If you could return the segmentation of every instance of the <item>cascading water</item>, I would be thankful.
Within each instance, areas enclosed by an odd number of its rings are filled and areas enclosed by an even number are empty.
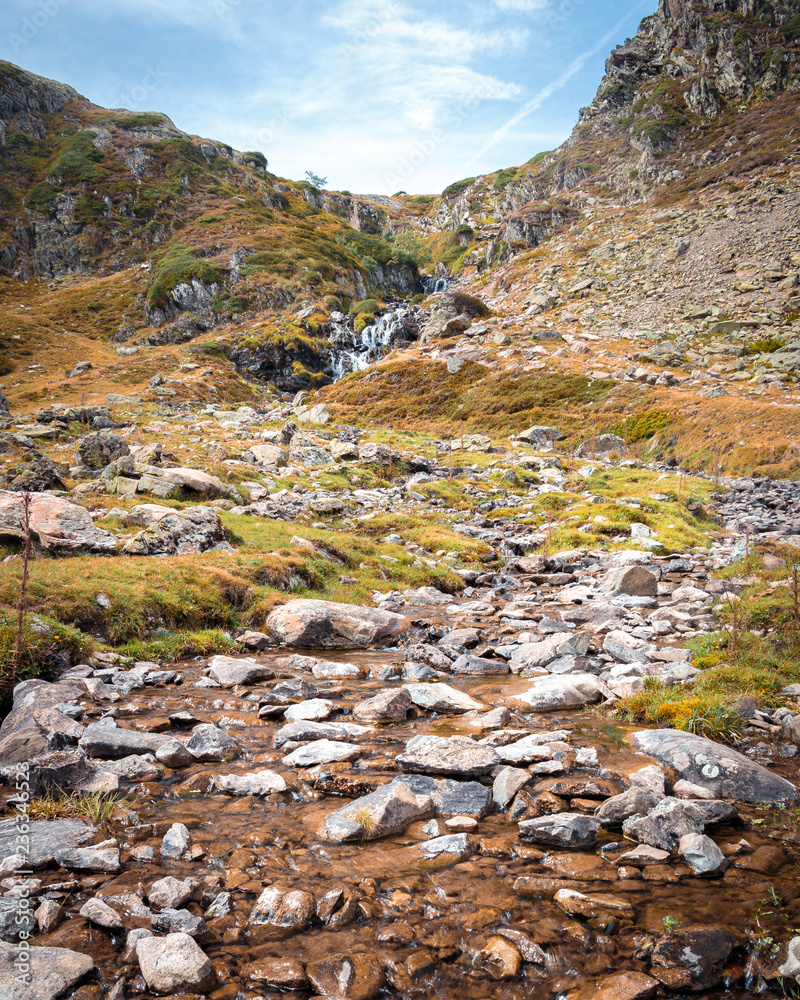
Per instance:
[[[404,305],[388,311],[357,334],[352,324],[352,318],[342,313],[332,313],[330,339],[334,349],[330,367],[330,375],[335,381],[352,372],[363,370],[378,360],[395,345],[416,340],[419,334],[420,311],[412,306]]]
[[[443,292],[447,290],[450,283],[450,279],[446,277],[420,276],[420,283],[423,289],[426,294],[433,294]]]

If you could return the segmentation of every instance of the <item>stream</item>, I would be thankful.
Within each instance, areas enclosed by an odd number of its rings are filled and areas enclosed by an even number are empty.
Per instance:
[[[551,812],[590,815],[604,799],[624,789],[628,775],[654,762],[626,741],[640,727],[621,725],[602,707],[511,715],[479,725],[469,716],[411,708],[405,718],[371,723],[361,735],[333,737],[358,747],[354,759],[305,767],[286,764],[288,752],[305,744],[303,739],[276,746],[286,705],[321,698],[332,703],[326,723],[353,722],[355,705],[408,681],[406,652],[400,647],[375,651],[266,649],[249,657],[274,671],[275,677],[226,689],[212,685],[205,659],[179,663],[174,681],[135,688],[109,706],[119,726],[142,733],[171,734],[183,742],[197,723],[212,723],[237,740],[242,754],[230,761],[162,768],[150,756],[151,774],[143,780],[120,781],[125,798],[97,839],[117,838],[123,870],[114,875],[40,869],[35,894],[62,902],[68,918],[35,942],[92,955],[102,995],[123,982],[122,996],[153,997],[125,943],[127,932],[151,927],[156,909],[147,904],[149,888],[164,876],[197,881],[187,912],[206,921],[198,939],[219,979],[213,998],[315,996],[305,973],[334,960],[351,971],[339,995],[357,1000],[375,996],[550,1000],[583,987],[610,1000],[650,996],[668,986],[685,994],[682,969],[689,961],[654,963],[682,934],[701,951],[704,970],[689,987],[696,993],[747,997],[765,990],[759,972],[774,942],[786,941],[800,921],[798,809],[743,805],[709,831],[730,862],[721,877],[700,878],[679,858],[649,865],[618,862],[634,845],[618,829],[602,828],[591,847],[542,846],[520,839],[518,820]],[[527,734],[553,734],[556,759],[530,767],[534,779],[505,811],[489,806],[492,776],[452,784],[456,803],[392,836],[337,844],[321,833],[333,811],[398,777],[397,758],[413,737],[464,735],[499,748]],[[477,592],[469,604],[404,607],[419,640],[446,634],[452,627],[486,629]],[[491,708],[530,684],[523,678],[505,675],[447,676],[447,684]],[[266,887],[313,897],[313,912],[296,922],[289,904],[281,921],[260,924],[253,919],[254,904]],[[247,776],[267,768],[284,778],[288,790],[265,795],[225,795],[213,787],[222,775]],[[795,783],[798,779],[798,760],[756,733],[742,739],[739,750]],[[120,913],[123,930],[102,930],[75,912],[94,895]],[[445,824],[455,811],[455,828],[469,831],[464,851],[427,856],[420,845],[454,831]],[[179,858],[160,858],[161,840],[174,824],[186,825],[192,847]],[[570,914],[553,898],[566,889],[596,900],[595,910]],[[270,690],[284,680],[304,683],[302,697],[275,698]],[[325,677],[317,662],[357,666],[352,677]],[[735,942],[720,960],[709,954],[715,934]],[[82,723],[96,721],[110,709],[86,700]],[[544,583],[538,609],[548,606],[558,589]],[[69,996],[99,997],[85,987]],[[113,667],[98,671],[109,682]]]

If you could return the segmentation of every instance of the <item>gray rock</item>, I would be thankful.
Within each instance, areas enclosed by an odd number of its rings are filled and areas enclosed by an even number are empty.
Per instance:
[[[120,914],[101,899],[94,897],[88,900],[79,910],[79,914],[92,923],[109,930],[122,930],[123,922]]]
[[[605,637],[603,643],[603,650],[619,662],[627,664],[636,663],[646,663],[650,661],[651,655],[655,648],[651,643],[639,639],[620,629],[609,632]]]
[[[459,859],[466,857],[475,852],[475,848],[472,838],[466,833],[458,833],[434,838],[418,845],[419,852],[426,858],[435,858],[444,855],[452,855]]]
[[[55,861],[61,866],[70,870],[115,873],[121,871],[119,849],[103,849],[97,850],[90,847],[86,848],[63,849],[55,852]]]
[[[170,737],[161,734],[141,732],[118,727],[113,719],[107,718],[98,723],[94,723],[87,726],[79,744],[87,756],[102,759],[115,759],[149,753],[155,754],[160,747],[169,741]]]
[[[644,815],[650,812],[664,796],[660,795],[649,789],[640,788],[635,786],[620,794],[613,796],[601,804],[595,811],[594,815],[601,821],[602,825],[607,827],[620,826],[628,818],[635,815]]]
[[[404,753],[396,757],[395,762],[401,771],[452,776],[471,777],[478,777],[489,774],[500,762],[500,758],[494,749],[480,744],[468,738],[457,736],[448,738],[422,735],[411,738],[407,744]]]
[[[14,687],[12,709],[0,725],[0,737],[6,737],[13,733],[28,730],[39,731],[34,716],[45,709],[68,703],[80,698],[83,694],[82,688],[73,683],[63,682],[53,683],[37,680],[21,681]],[[17,763],[9,760],[4,754],[2,759],[4,763]]]
[[[277,731],[273,738],[273,746],[278,750],[287,742],[299,743],[308,742],[322,739],[348,741],[355,737],[364,735],[371,731],[370,727],[349,723],[329,722],[301,721],[287,724]]]
[[[792,783],[730,748],[700,736],[669,729],[636,732],[630,738],[631,743],[638,749],[674,770],[678,777],[705,788],[718,798],[754,803],[759,802],[794,802],[798,800],[798,791]]]
[[[176,739],[171,739],[159,747],[155,754],[156,760],[167,767],[174,769],[185,767],[195,762],[194,756],[188,751],[183,743]]]
[[[263,891],[256,901],[249,915],[249,924],[254,925],[271,925],[294,931],[302,930],[310,925],[315,915],[315,901],[311,893],[300,890],[288,890],[277,887],[269,887]]]
[[[154,882],[148,892],[148,901],[150,906],[156,909],[179,909],[193,897],[194,887],[190,882],[179,880],[171,876],[167,876]]]
[[[191,737],[187,743],[186,748],[196,760],[203,762],[220,762],[227,761],[239,756],[241,752],[238,742],[222,730],[212,724],[200,724],[193,729]]]
[[[492,660],[475,656],[466,652],[460,656],[452,663],[451,672],[457,675],[481,675],[506,674],[510,672],[508,664],[503,661]]]
[[[89,512],[83,507],[65,498],[42,492],[32,492],[31,496],[30,513],[30,528],[34,543],[43,549],[55,552],[107,554],[116,551],[117,541],[113,534],[95,525]],[[21,492],[0,490],[0,537],[24,538],[25,532]]]
[[[35,911],[34,916],[39,933],[47,935],[51,933],[58,926],[65,916],[63,907],[54,900],[45,898],[39,905]]]
[[[28,899],[8,897],[0,897],[0,941],[13,942],[19,939],[20,935],[32,935],[34,931],[34,912]]]
[[[263,796],[286,791],[288,786],[282,776],[271,770],[262,770],[257,772],[239,775],[219,775],[214,778],[214,787],[219,791],[235,795],[254,795]]]
[[[368,672],[364,666],[348,663],[341,663],[330,661],[321,661],[314,664],[312,671],[313,676],[317,679],[332,679],[355,678],[364,678]]]
[[[151,921],[153,929],[159,932],[170,933],[184,933],[194,938],[203,938],[208,932],[208,928],[202,917],[196,916],[184,909],[167,908],[153,915]]]
[[[593,846],[596,836],[601,827],[600,821],[594,817],[573,813],[557,813],[522,821],[519,825],[519,836],[534,843],[564,847],[578,847]]]
[[[436,815],[441,817],[466,816],[481,818],[489,812],[492,800],[491,790],[477,781],[461,781],[449,778],[437,779],[422,774],[406,774],[394,779],[392,784],[402,784],[419,796],[428,796],[432,799]]]
[[[233,687],[240,684],[249,685],[265,679],[274,678],[275,674],[272,668],[249,659],[240,659],[216,654],[210,661],[210,676],[219,682],[222,687]]]
[[[365,721],[400,721],[405,719],[408,711],[413,703],[408,691],[401,689],[389,689],[355,705],[353,709],[353,718]]]
[[[367,795],[352,801],[327,818],[323,834],[329,840],[340,842],[357,839],[372,840],[402,832],[413,822],[431,817],[435,809],[432,797],[424,794],[418,795],[402,782],[392,782]]]
[[[217,978],[209,960],[190,935],[182,933],[172,933],[163,938],[148,937],[138,940],[135,947],[141,971],[148,988],[154,992],[173,995],[188,992],[208,993],[216,986]]]
[[[19,840],[20,831],[17,820],[13,818],[0,822],[0,859],[20,853],[25,853],[31,866],[35,868],[42,867],[54,860],[57,851],[71,847],[77,847],[89,840],[95,835],[96,827],[80,820],[42,820],[31,822],[27,834],[28,840],[27,844]]]
[[[667,796],[645,816],[633,816],[623,822],[623,831],[625,836],[644,844],[670,851],[675,849],[683,836],[690,833],[702,833],[704,828],[703,812],[693,803]]]
[[[492,790],[492,795],[495,803],[500,810],[504,809],[511,803],[518,791],[531,781],[531,776],[529,772],[519,768],[508,766],[503,768],[495,777]]]
[[[209,506],[199,506],[177,510],[165,508],[165,512],[155,519],[126,543],[122,550],[122,555],[139,556],[198,554],[225,543],[225,530],[217,511]],[[158,470],[166,474],[177,470]],[[140,488],[144,480],[140,480]]]
[[[184,824],[178,823],[174,823],[163,837],[160,852],[163,859],[177,859],[182,857],[188,849],[190,844],[190,837],[188,829]]]
[[[643,597],[656,597],[658,593],[658,579],[655,574],[643,566],[629,566],[610,570],[601,584],[601,590],[608,593],[618,593]]]
[[[728,867],[728,863],[718,846],[707,836],[697,833],[689,833],[680,838],[678,847],[680,854],[691,866],[697,875],[709,877],[720,875]]]
[[[435,712],[459,714],[470,711],[484,712],[487,707],[464,693],[444,683],[431,683],[429,684],[408,684],[404,686],[414,704],[422,708]]]
[[[283,758],[283,764],[295,767],[307,767],[339,761],[353,760],[361,754],[361,748],[342,742],[323,739],[311,742],[293,751]]]
[[[505,700],[509,708],[523,712],[551,711],[564,708],[577,707],[607,699],[614,700],[614,696],[606,684],[597,677],[586,673],[548,676],[535,679],[529,689],[525,691],[511,689]]]
[[[8,944],[0,944],[0,997],[4,1000],[56,1000],[94,969],[93,958],[65,948],[30,947],[28,961],[30,976],[26,980],[15,966],[19,956],[19,947]]]
[[[370,646],[390,641],[404,626],[406,620],[402,616],[382,610],[323,601],[299,599],[290,602],[272,612],[267,620],[267,627],[275,641],[283,645],[305,647]]]
[[[287,708],[284,712],[284,718],[289,721],[296,721],[313,720],[320,721],[329,717],[336,709],[336,704],[328,699],[316,698],[300,702]]]

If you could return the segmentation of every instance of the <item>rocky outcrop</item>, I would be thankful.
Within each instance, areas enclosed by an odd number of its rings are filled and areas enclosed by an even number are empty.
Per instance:
[[[387,611],[317,600],[298,599],[282,606],[273,611],[267,619],[267,627],[276,642],[286,646],[303,647],[365,647],[386,642],[397,636],[406,621],[404,617]]]
[[[115,537],[109,532],[94,525],[88,510],[73,502],[56,496],[41,494],[31,494],[30,511],[30,527],[34,544],[42,549],[63,553],[94,553],[99,554],[115,552],[117,543]],[[22,494],[17,492],[0,491],[0,536],[12,537],[21,539],[25,538],[25,522]]]

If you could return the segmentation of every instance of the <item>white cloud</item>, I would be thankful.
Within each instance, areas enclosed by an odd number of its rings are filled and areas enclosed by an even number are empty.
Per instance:
[[[546,9],[549,5],[549,0],[492,0],[500,10],[505,11],[537,12]]]

